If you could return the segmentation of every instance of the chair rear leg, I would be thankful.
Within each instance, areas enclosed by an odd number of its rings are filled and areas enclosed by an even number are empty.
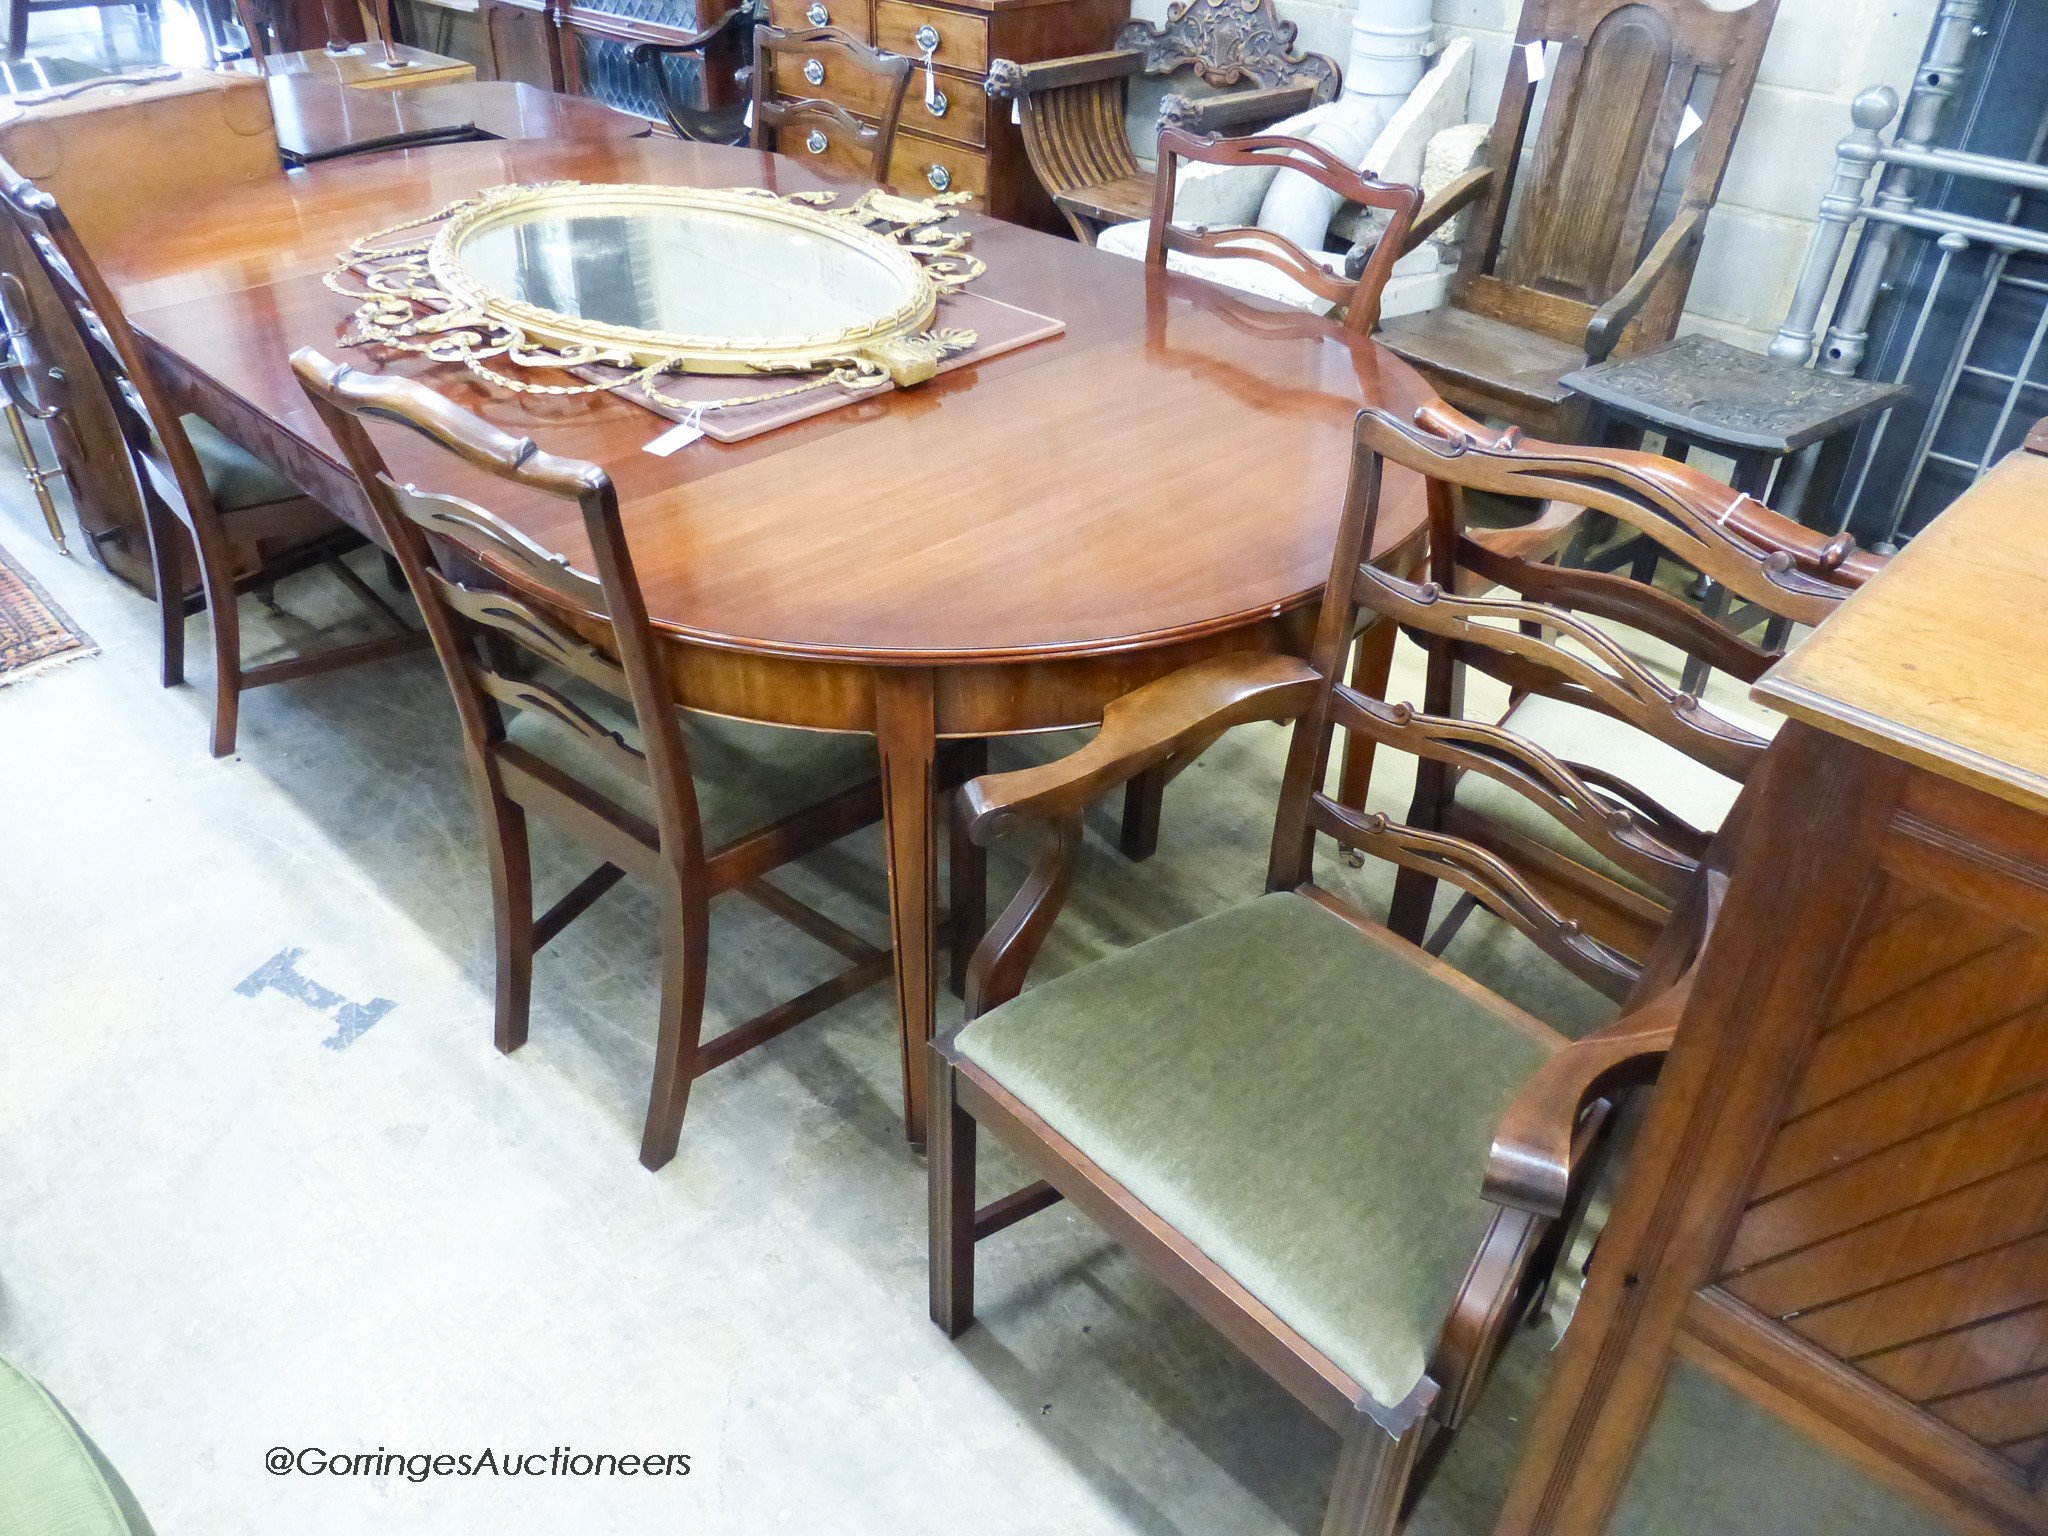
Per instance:
[[[488,785],[483,792],[483,821],[490,863],[494,913],[496,962],[494,1042],[498,1051],[509,1054],[525,1043],[528,1033],[534,938],[534,919],[529,845],[524,810]]]
[[[242,675],[238,601],[231,581],[217,581],[202,551],[201,562],[214,653],[215,677],[214,717],[211,732],[211,752],[216,758],[231,755],[236,747]]]
[[[178,550],[191,545],[183,534],[182,525],[145,497],[144,522],[150,550],[159,612],[161,636],[162,686],[169,688],[181,685],[185,679],[185,597],[182,585],[174,580],[179,569]]]
[[[1404,1514],[1404,1496],[1428,1422],[1424,1414],[1404,1433],[1396,1437],[1361,1410],[1357,1410],[1347,1427],[1321,1536],[1393,1536]]]
[[[974,1322],[974,1266],[977,1124],[958,1101],[958,1072],[934,1044],[931,1049],[930,1087],[931,1107],[928,1131],[930,1312],[933,1320],[948,1336],[956,1338]]]
[[[665,1166],[676,1153],[692,1081],[696,1075],[698,1048],[701,1039],[708,958],[708,905],[700,900],[688,908],[675,905],[676,917],[667,924],[655,1068],[640,1157],[641,1164],[653,1172]]]

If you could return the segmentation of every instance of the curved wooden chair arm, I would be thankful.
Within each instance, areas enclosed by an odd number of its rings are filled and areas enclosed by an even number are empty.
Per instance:
[[[1132,76],[1142,72],[1146,55],[1140,50],[1121,49],[1029,63],[1000,58],[992,61],[984,81],[985,92],[992,98],[1014,100],[1057,89]]]
[[[1494,174],[1492,168],[1481,166],[1463,172],[1426,201],[1414,219],[1399,254],[1405,255],[1416,249],[1446,223],[1470,205],[1490,184]]]
[[[628,63],[646,81],[670,128],[683,138],[695,142],[737,143],[747,135],[743,108],[697,108],[678,100],[671,88],[661,62],[667,57],[694,56],[708,63],[705,50],[716,41],[730,36],[732,50],[743,59],[751,56],[750,34],[760,17],[750,4],[739,4],[712,25],[675,41],[648,41],[635,44],[628,50]]]
[[[1313,83],[1246,90],[1198,98],[1169,94],[1162,99],[1158,114],[1158,128],[1176,128],[1192,134],[1207,135],[1230,129],[1261,129],[1316,105],[1317,88]]]
[[[1506,558],[1531,561],[1544,561],[1568,543],[1583,517],[1585,509],[1568,501],[1553,499],[1545,503],[1538,515],[1527,523],[1505,528],[1466,528],[1465,533],[1473,542]]]
[[[1654,1079],[1671,1044],[1691,988],[1689,977],[1604,1028],[1565,1046],[1538,1069],[1509,1105],[1496,1128],[1483,1183],[1485,1199],[1554,1220],[1566,1212],[1576,1159],[1586,1148],[1577,1133],[1586,1107],[1619,1088]]]
[[[1684,206],[1620,289],[1597,310],[1586,328],[1585,349],[1589,364],[1606,360],[1619,343],[1626,328],[1647,303],[1659,281],[1697,248],[1704,235],[1708,208],[1695,204]]]
[[[990,844],[1023,818],[1056,822],[1075,818],[1103,794],[1148,769],[1239,724],[1257,720],[1284,720],[1299,714],[1313,695],[1318,675],[1305,661],[1281,655],[1246,653],[1213,658],[1147,684],[1109,706],[1098,734],[1082,748],[1050,764],[977,778],[962,788],[969,832],[977,843]]]

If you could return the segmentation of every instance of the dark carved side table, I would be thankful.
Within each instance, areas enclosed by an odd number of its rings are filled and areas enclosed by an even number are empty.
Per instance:
[[[1684,461],[1696,446],[1734,460],[1733,486],[1797,520],[1809,505],[1818,513],[1831,503],[1858,426],[1907,397],[1906,386],[1824,374],[1694,333],[1645,352],[1618,358],[1565,375],[1561,382],[1592,402],[1588,441],[1636,445],[1651,430],[1664,435],[1666,456]],[[1725,590],[1709,585],[1700,594],[1709,613],[1740,631],[1769,619],[1746,608],[1729,615]],[[1658,546],[1632,543],[1593,562],[1611,566],[1635,560],[1638,580],[1654,575]],[[1682,685],[1694,692],[1704,679],[1704,668],[1696,662]]]

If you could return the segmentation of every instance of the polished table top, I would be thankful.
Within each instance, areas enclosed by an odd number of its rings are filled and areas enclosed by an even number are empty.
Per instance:
[[[1793,718],[2048,815],[2048,690],[2041,685],[2036,650],[2048,610],[2048,437],[2039,449],[2015,451],[1922,531],[1812,636],[1762,678],[1753,692],[1759,699]]]
[[[621,399],[550,401],[492,393],[454,367],[393,363],[552,452],[600,461],[611,471],[656,625],[701,645],[784,656],[888,662],[1010,660],[1111,653],[1234,628],[1312,599],[1324,581],[1348,466],[1352,417],[1366,401],[1411,408],[1430,392],[1403,363],[1326,321],[1241,301],[1212,286],[1020,228],[968,217],[988,272],[970,290],[1060,318],[1065,336],[730,446],[704,440],[667,459],[638,451],[668,424]],[[639,138],[598,143],[486,142],[339,160],[230,191],[152,229],[105,262],[141,333],[332,465],[336,453],[299,391],[286,358],[306,343],[365,367],[372,359],[335,341],[352,305],[320,280],[348,241],[495,184],[553,179],[761,186],[788,192],[823,184],[795,163],[756,151]],[[588,552],[573,509],[510,498],[393,429],[379,433],[396,473],[483,496],[541,542],[579,559]],[[1410,481],[1389,500],[1388,543],[1412,535],[1421,517],[1419,485]]]
[[[300,73],[270,75],[267,81],[280,149],[293,161],[315,160],[402,135],[469,127],[496,139],[564,139],[629,138],[649,133],[650,124],[589,99],[558,94],[519,82],[468,81],[384,91],[354,89],[329,76]]]

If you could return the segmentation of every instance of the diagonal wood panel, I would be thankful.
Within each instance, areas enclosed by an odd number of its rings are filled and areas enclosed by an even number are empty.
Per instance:
[[[2048,937],[2012,922],[2012,915],[1916,886],[1894,874],[1863,914],[1829,1008],[1769,1143],[1716,1282],[1725,1290],[2005,1460],[2033,1485],[2048,1465]]]

